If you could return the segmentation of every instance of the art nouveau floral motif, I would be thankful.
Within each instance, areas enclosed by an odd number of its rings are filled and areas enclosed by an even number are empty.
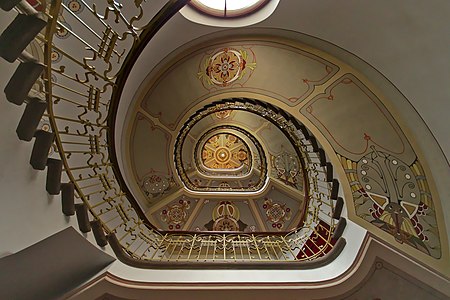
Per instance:
[[[280,230],[284,227],[286,221],[290,220],[292,215],[291,209],[285,206],[287,204],[278,203],[269,198],[266,198],[263,205],[267,219],[268,222],[271,223],[272,228]]]
[[[300,163],[294,154],[289,153],[285,151],[278,155],[271,157],[272,165],[272,172],[275,178],[276,178],[285,184],[299,190],[303,190],[303,182],[302,175],[300,167]]]
[[[159,197],[167,193],[169,189],[173,187],[175,183],[172,177],[158,173],[151,173],[144,178],[142,185],[142,189],[145,195],[150,199],[154,199]]]
[[[190,208],[190,201],[181,199],[177,203],[169,205],[161,211],[160,215],[162,221],[168,224],[169,230],[180,230],[185,223],[189,215],[188,211]]]
[[[248,59],[249,53],[245,50],[239,50],[231,48],[224,48],[217,51],[210,56],[208,56],[204,59],[204,63],[198,73],[198,78],[202,80],[207,85],[214,85],[222,87],[225,87],[243,78],[247,71],[253,71],[256,66],[256,62],[249,62]]]
[[[441,256],[439,236],[431,193],[422,168],[418,160],[409,166],[394,156],[378,150],[373,147],[371,152],[364,156],[357,162],[341,157],[341,161],[345,169],[351,185],[356,212],[358,216],[385,231],[393,235],[398,242],[408,244],[436,258]]]
[[[206,228],[211,231],[243,231],[249,226],[240,220],[240,212],[237,206],[233,203],[229,201],[222,201],[217,205],[216,205],[212,212],[212,219],[209,223],[205,224]]]
[[[244,164],[250,164],[249,160],[250,158],[248,146],[238,137],[232,134],[224,133],[220,133],[209,138],[202,148],[202,162],[204,166],[213,169],[236,169],[240,167]]]

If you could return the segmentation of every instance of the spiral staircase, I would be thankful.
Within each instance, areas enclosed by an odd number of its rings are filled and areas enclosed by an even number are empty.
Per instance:
[[[20,62],[5,87],[5,96],[9,103],[26,107],[15,131],[19,139],[27,142],[34,141],[29,165],[35,170],[46,170],[45,189],[49,195],[61,199],[61,213],[69,219],[76,218],[77,230],[104,251],[113,255],[123,264],[142,269],[176,269],[198,271],[203,269],[264,270],[315,270],[333,263],[350,244],[343,235],[348,222],[343,212],[345,204],[336,168],[342,168],[330,161],[329,153],[307,126],[285,109],[265,101],[243,97],[228,97],[209,103],[185,120],[180,136],[203,117],[226,110],[240,110],[259,115],[279,128],[294,147],[303,172],[305,201],[304,216],[298,227],[286,232],[219,232],[163,231],[149,221],[120,169],[116,127],[120,103],[129,77],[141,54],[163,27],[189,1],[169,1],[156,11],[150,4],[139,1],[125,5],[112,1],[91,4],[84,1],[0,1],[1,8],[7,11],[14,9],[19,13],[0,37],[0,54],[8,63]],[[177,172],[183,168],[181,154],[174,151]],[[83,19],[76,13],[81,6],[90,17]],[[372,243],[367,235],[364,242],[366,246]],[[64,40],[67,35],[71,35],[71,43]]]

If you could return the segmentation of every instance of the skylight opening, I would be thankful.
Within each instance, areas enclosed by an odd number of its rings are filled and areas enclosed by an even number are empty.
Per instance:
[[[245,16],[258,10],[270,1],[268,0],[192,0],[190,4],[193,8],[202,13],[212,16],[222,18],[232,18]]]

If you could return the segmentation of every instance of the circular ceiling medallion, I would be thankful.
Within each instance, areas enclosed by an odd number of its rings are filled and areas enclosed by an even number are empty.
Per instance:
[[[175,158],[176,166],[180,179],[188,190],[208,193],[215,192],[232,191],[236,192],[259,191],[265,186],[266,180],[268,174],[267,163],[263,148],[255,137],[247,131],[239,127],[228,125],[221,125],[210,129],[199,136],[194,143],[185,137],[191,136],[201,128],[208,122],[209,118],[204,118],[211,114],[207,114],[202,116],[196,115],[189,124],[182,129],[175,145]]]
[[[142,184],[142,188],[147,197],[151,199],[151,198],[155,198],[160,196],[164,194],[171,186],[173,184],[168,176],[165,176],[161,174],[149,174],[149,175],[145,177]]]
[[[240,78],[244,69],[245,69],[246,62],[238,50],[225,48],[226,49],[221,50],[216,53],[209,59],[207,68],[206,69],[206,74],[209,78],[213,84],[220,86],[226,86],[232,83]]]
[[[212,169],[232,170],[240,168],[244,164],[249,165],[251,157],[250,151],[248,147],[240,138],[233,134],[229,133],[218,133],[209,138],[202,148],[202,164],[206,167]]]

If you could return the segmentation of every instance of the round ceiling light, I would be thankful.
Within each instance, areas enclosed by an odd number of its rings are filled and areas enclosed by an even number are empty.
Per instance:
[[[216,17],[227,18],[239,17],[247,15],[259,9],[269,2],[268,0],[192,0],[190,3],[191,6],[197,10],[205,14]]]

